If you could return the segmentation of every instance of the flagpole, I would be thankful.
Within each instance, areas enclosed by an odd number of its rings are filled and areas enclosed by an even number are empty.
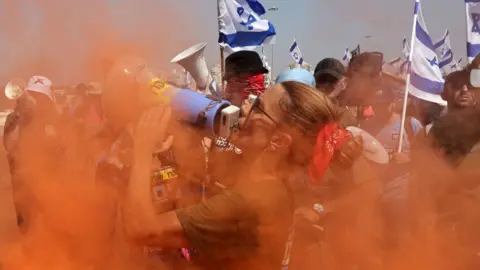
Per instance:
[[[406,114],[408,102],[408,98],[410,85],[411,75],[411,68],[413,56],[413,52],[415,44],[416,38],[416,30],[418,14],[419,10],[420,0],[415,0],[415,6],[413,20],[412,32],[411,36],[410,49],[408,59],[408,72],[406,78],[406,82],[402,113],[400,131],[397,152],[401,153],[402,151],[405,129]],[[411,140],[413,138],[408,138]],[[407,123],[410,124],[412,123]]]
[[[222,46],[220,46],[220,58],[221,76],[221,85],[222,89],[221,92],[224,92],[225,87],[224,86],[224,82],[223,77],[225,72],[224,53],[224,47]],[[220,31],[220,15],[221,17],[220,10],[220,1],[222,0],[217,0],[217,9],[218,23],[218,27]]]
[[[271,64],[270,75],[273,79],[274,77],[273,73],[274,69],[274,51],[276,40],[274,44],[273,42],[271,45]],[[275,7],[271,7],[273,8],[269,8],[268,11],[273,13],[274,12],[278,11],[279,9]]]
[[[270,74],[273,79],[274,74],[273,76],[274,64],[274,51],[275,43],[274,45],[273,43],[271,48],[272,50],[271,55],[272,53],[271,62],[271,67]]]
[[[465,12],[466,30],[466,49],[467,65],[471,62],[470,61],[468,56],[468,52],[469,46],[468,47],[469,42],[468,38],[469,36],[469,32],[470,30],[468,26],[469,19],[468,8],[468,4],[466,0],[465,3]]]

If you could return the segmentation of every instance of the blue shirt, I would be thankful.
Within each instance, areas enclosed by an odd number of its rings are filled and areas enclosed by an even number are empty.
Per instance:
[[[383,186],[383,197],[389,199],[405,199],[408,191],[408,181],[411,171],[410,164],[398,164],[392,161],[387,165],[378,165],[377,167]],[[391,161],[391,156],[396,152],[400,133],[401,120],[400,116],[394,123],[388,124],[382,127],[378,127],[379,124],[374,117],[362,123],[361,128],[373,135],[384,147],[389,154]],[[405,122],[405,125],[410,125],[414,136],[423,129],[421,123],[415,118],[411,117],[410,123]],[[402,147],[402,153],[410,153],[410,143],[413,138],[409,138],[406,128],[404,130],[404,137]]]

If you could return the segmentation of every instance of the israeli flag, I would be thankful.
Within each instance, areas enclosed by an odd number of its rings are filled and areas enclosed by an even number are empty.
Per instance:
[[[435,46],[435,50],[439,59],[439,66],[441,69],[443,76],[445,76],[454,71],[460,70],[459,69],[459,68],[453,54],[451,47],[449,35],[449,31],[447,29],[444,35],[434,46]]]
[[[303,63],[303,57],[299,47],[295,39],[292,45],[289,50],[291,55],[295,62],[301,66]]]
[[[418,98],[443,105],[447,104],[440,96],[443,90],[444,81],[442,75],[439,65],[438,57],[435,51],[435,47],[429,34],[424,20],[419,0],[416,0],[415,7],[415,15],[417,18],[415,24],[415,39],[411,57],[412,63],[410,74],[410,78],[409,93]]]
[[[230,52],[234,52],[242,50],[254,50],[255,48],[264,44],[274,44],[276,33],[274,26],[267,20],[259,17],[267,12],[261,3],[257,0],[218,0],[219,13],[220,15],[218,19],[219,27],[219,43],[221,47],[227,48]]]
[[[449,36],[449,30],[447,29],[443,37],[434,44],[435,50],[440,57],[446,54],[448,50],[451,50],[451,48]]]
[[[400,60],[398,64],[398,71],[397,76],[399,76],[403,78],[406,78],[408,71],[409,64],[409,60],[410,48],[408,40],[405,36],[402,41],[402,57],[400,57]]]
[[[351,60],[352,56],[351,51],[350,53],[348,46],[346,49],[343,57],[342,60],[348,63]]]
[[[471,63],[474,58],[480,53],[480,0],[465,0],[466,10],[467,34],[467,52],[468,62]]]

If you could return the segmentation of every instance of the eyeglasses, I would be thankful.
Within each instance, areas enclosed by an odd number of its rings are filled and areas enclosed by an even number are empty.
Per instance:
[[[316,128],[310,129],[304,127],[308,126],[312,124],[307,122],[300,117],[293,113],[287,110],[284,110],[288,119],[294,126],[298,127],[303,134],[308,137],[316,137],[318,134],[318,130],[314,129]],[[248,113],[245,123],[248,123],[253,111],[257,110],[263,114],[271,120],[274,124],[277,129],[283,123],[280,123],[271,116],[261,108],[260,104],[261,104],[261,97],[249,97],[249,101],[252,105]]]

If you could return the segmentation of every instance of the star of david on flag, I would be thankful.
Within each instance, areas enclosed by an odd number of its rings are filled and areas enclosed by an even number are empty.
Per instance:
[[[352,57],[352,55],[348,47],[345,50],[344,55],[342,59],[344,61],[348,63],[348,61],[349,63]]]
[[[432,60],[430,60],[427,58],[426,58],[430,65],[433,66],[437,65],[437,60],[435,56],[434,56]]]
[[[480,52],[480,0],[465,0],[466,9],[467,33],[467,54],[469,64]]]
[[[447,104],[440,96],[443,91],[443,86],[444,80],[439,65],[438,57],[435,50],[435,46],[428,32],[421,9],[420,1],[416,0],[416,11],[417,18],[415,22],[415,29],[414,44],[412,50],[412,59],[410,75],[409,93],[417,98],[443,105]]]
[[[479,24],[480,18],[480,14],[478,13],[471,13],[471,15],[473,23],[472,29],[471,31],[475,33],[480,33],[480,28]]]
[[[443,76],[445,76],[450,73],[459,69],[457,65],[451,63],[456,63],[452,50],[450,41],[449,32],[450,31],[446,30],[444,35],[440,40],[436,42],[434,46],[437,53],[438,59],[438,64],[441,69]]]
[[[296,40],[294,38],[294,41],[292,45],[290,47],[289,51],[293,59],[297,64],[302,65],[304,61],[303,62],[303,57],[299,47]]]

